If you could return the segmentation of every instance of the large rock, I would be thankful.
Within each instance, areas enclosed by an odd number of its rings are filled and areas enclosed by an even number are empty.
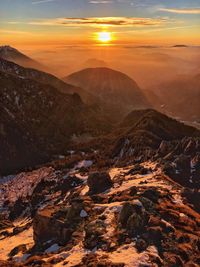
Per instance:
[[[86,199],[74,198],[70,203],[70,205],[66,207],[64,206],[60,207],[58,206],[54,207],[50,206],[43,210],[39,210],[34,218],[33,223],[34,240],[36,244],[43,243],[47,241],[52,240],[59,244],[66,244],[70,239],[72,234],[77,228],[79,224],[89,214],[87,214],[89,207],[83,207],[89,205]]]
[[[85,226],[85,234],[84,247],[87,249],[91,249],[91,250],[95,248],[96,247],[101,247],[102,244],[105,243],[103,237],[106,231],[106,226],[103,220],[96,220],[91,222]]]
[[[36,244],[40,244],[49,240],[59,241],[61,243],[65,243],[70,239],[71,235],[71,231],[67,228],[66,229],[64,220],[57,219],[53,216],[55,212],[55,211],[54,207],[51,207],[44,210],[38,211],[33,221],[33,226],[34,240]]]
[[[133,214],[135,210],[133,205],[131,204],[133,203],[128,202],[124,203],[124,204],[119,216],[119,221],[123,227],[124,226],[125,226],[127,222],[129,217]]]
[[[113,184],[110,175],[106,172],[96,172],[89,175],[87,183],[88,183],[89,189],[89,194],[97,194],[103,192],[113,186],[111,185]]]
[[[9,254],[9,257],[12,257],[20,253],[21,251],[24,255],[27,250],[27,248],[25,244],[20,244],[22,245],[19,245],[12,249]]]
[[[135,201],[123,203],[124,204],[121,211],[119,215],[119,225],[127,230],[128,233],[132,236],[134,236],[138,234],[144,227],[147,224],[148,220],[148,216],[146,212],[142,203],[138,200],[133,200]]]

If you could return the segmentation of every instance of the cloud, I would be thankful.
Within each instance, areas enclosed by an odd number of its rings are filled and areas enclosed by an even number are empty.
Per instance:
[[[166,23],[170,20],[166,18],[148,18],[128,17],[92,17],[90,18],[60,18],[49,20],[39,20],[30,22],[27,24],[36,25],[40,25],[53,26],[60,25],[72,27],[77,27],[82,26],[80,27],[86,26],[84,27],[91,26],[93,27],[98,26],[103,26],[101,27],[108,26],[112,27],[117,26],[121,26],[125,27],[134,26],[158,26]]]
[[[88,2],[91,4],[110,4],[114,2],[111,0],[92,0]]]
[[[39,0],[37,1],[33,1],[32,4],[39,4],[51,2],[54,2],[56,0]]]
[[[173,13],[182,14],[200,14],[200,8],[186,9],[181,9],[173,8],[175,9],[171,8],[160,8],[159,10],[161,11]]]
[[[8,35],[13,34],[22,35],[26,34],[27,35],[31,35],[32,33],[24,31],[10,30],[0,29],[0,33],[3,34],[10,34]]]

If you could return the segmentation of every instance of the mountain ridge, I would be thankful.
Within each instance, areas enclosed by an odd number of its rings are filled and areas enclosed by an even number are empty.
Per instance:
[[[0,46],[0,58],[7,60],[22,66],[24,67],[35,68],[43,71],[47,68],[35,60],[29,57],[21,52],[15,48],[12,47],[8,45],[3,45],[5,46]]]

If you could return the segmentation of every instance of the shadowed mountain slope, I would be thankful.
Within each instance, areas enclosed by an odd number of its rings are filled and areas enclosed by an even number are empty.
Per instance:
[[[66,151],[68,143],[73,135],[79,136],[83,134],[94,135],[100,134],[109,129],[109,125],[104,117],[99,113],[98,109],[90,108],[85,105],[77,94],[69,95],[60,93],[53,86],[42,84],[33,80],[18,76],[14,76],[0,71],[0,107],[1,111],[0,122],[0,166],[1,172],[11,171],[20,168],[32,166],[37,163],[43,162],[54,154]]]

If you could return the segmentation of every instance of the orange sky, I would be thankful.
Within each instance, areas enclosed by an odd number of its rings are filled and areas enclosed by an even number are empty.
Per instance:
[[[12,6],[10,0],[6,1],[0,1],[0,44],[21,45],[50,45],[79,44],[95,44],[99,42],[96,37],[96,33],[105,30],[112,33],[112,44],[171,44],[180,43],[197,45],[200,41],[199,29],[200,21],[200,11],[198,0],[190,0],[189,5],[187,0],[175,0],[171,3],[157,0],[151,0],[147,1],[143,0],[112,0],[104,1],[100,0],[96,1],[86,0],[19,0],[12,1]]]

